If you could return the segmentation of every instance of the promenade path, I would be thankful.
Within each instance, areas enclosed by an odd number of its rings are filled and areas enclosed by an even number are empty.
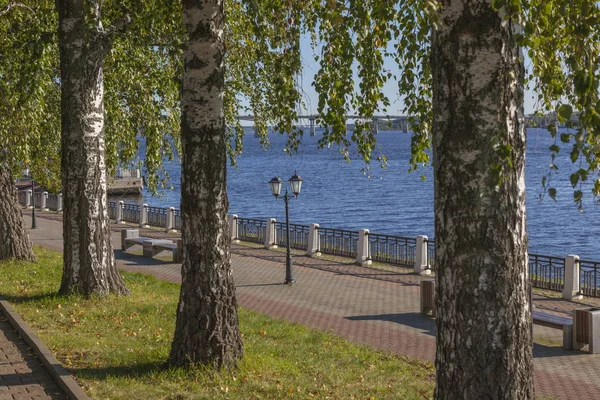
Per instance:
[[[239,305],[268,315],[337,334],[356,342],[424,361],[433,362],[435,355],[435,320],[419,313],[419,283],[421,278],[407,269],[392,267],[381,269],[354,266],[349,260],[307,257],[299,254],[294,257],[296,286],[282,285],[285,275],[285,253],[244,244],[233,244],[232,249],[232,263]],[[600,355],[591,355],[586,352],[568,351],[561,348],[562,332],[552,329],[534,326],[534,376],[536,395],[540,397],[563,399],[600,399]],[[113,242],[120,269],[145,273],[176,283],[180,281],[180,264],[125,253],[120,250],[119,230],[127,228],[127,225],[113,225]],[[59,215],[48,213],[37,219],[38,229],[29,231],[35,244],[62,251],[62,228]],[[598,299],[585,299],[581,302],[566,301],[552,295],[534,294],[534,302],[536,309],[568,316],[571,309],[587,306],[599,306]],[[154,230],[144,230],[143,236],[164,237],[179,237]]]

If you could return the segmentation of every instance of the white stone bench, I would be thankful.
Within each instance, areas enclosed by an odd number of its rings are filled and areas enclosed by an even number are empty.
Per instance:
[[[573,339],[573,322],[572,318],[559,316],[556,315],[538,311],[532,311],[533,324],[539,325],[562,330],[563,332],[563,349],[572,349]]]
[[[182,262],[182,242],[180,238],[175,244],[172,240],[166,239],[158,239],[139,236],[139,230],[135,229],[136,230],[121,230],[121,243],[123,251],[125,251],[135,245],[140,245],[143,249],[143,256],[152,257],[164,251],[171,251],[173,262]]]

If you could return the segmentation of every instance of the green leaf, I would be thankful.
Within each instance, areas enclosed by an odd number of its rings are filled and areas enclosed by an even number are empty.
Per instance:
[[[557,153],[561,150],[560,149],[557,145],[554,144],[549,147],[550,152],[551,151]]]
[[[550,198],[556,201],[556,194],[557,192],[555,188],[549,188],[548,190],[548,194]]]
[[[566,121],[569,121],[571,118],[573,110],[571,106],[569,105],[564,104],[557,108],[557,114],[561,117]]]
[[[565,143],[569,143],[571,138],[571,134],[565,133],[564,133],[560,135],[560,138],[561,142]]]
[[[578,173],[574,173],[570,175],[570,181],[572,186],[574,187],[578,184],[579,180],[580,177]]]

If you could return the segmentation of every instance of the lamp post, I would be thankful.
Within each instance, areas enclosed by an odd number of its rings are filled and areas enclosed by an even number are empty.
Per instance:
[[[286,273],[285,284],[294,284],[295,280],[293,274],[292,263],[292,259],[290,247],[289,209],[289,201],[292,196],[288,195],[287,187],[285,193],[282,197],[285,203],[286,229]],[[292,189],[293,197],[296,198],[300,193],[302,185],[303,179],[295,173],[289,180]],[[280,197],[283,181],[278,177],[273,177],[269,183],[272,193],[276,199]]]
[[[34,181],[32,176],[32,184],[31,182],[32,190],[31,189],[32,197],[32,224],[31,229],[35,229],[37,228],[36,221],[35,202],[35,194]]]

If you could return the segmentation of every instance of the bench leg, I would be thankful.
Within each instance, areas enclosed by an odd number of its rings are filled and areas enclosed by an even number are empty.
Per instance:
[[[130,230],[124,229],[126,230],[121,230],[121,245],[123,250],[126,250],[133,245],[127,244],[126,239],[133,238],[139,238],[139,230]]]
[[[563,348],[567,350],[568,350],[572,349],[573,341],[573,326],[571,325],[564,325],[563,328]]]
[[[151,242],[144,242],[143,245],[143,256],[148,257],[152,257],[154,256],[154,252],[153,243]]]

